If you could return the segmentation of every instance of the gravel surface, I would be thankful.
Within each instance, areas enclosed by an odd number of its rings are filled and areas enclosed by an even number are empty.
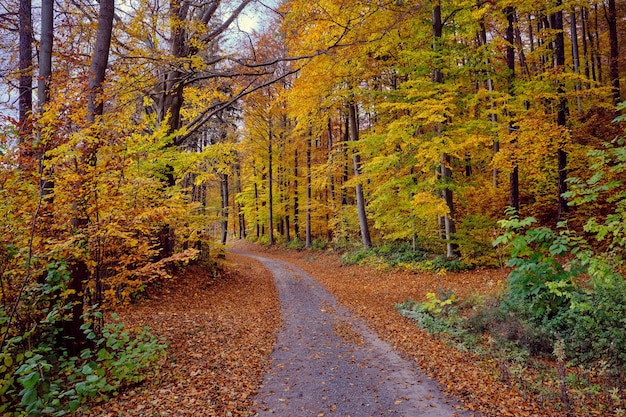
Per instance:
[[[443,395],[435,382],[417,369],[413,362],[403,359],[362,322],[337,303],[333,296],[304,271],[289,263],[262,257],[237,250],[232,251],[261,261],[272,273],[279,293],[283,323],[272,357],[272,367],[264,378],[263,385],[256,397],[258,416],[283,416],[287,417],[322,416],[360,417],[373,416],[430,416],[471,416],[475,414],[462,410],[458,403]]]

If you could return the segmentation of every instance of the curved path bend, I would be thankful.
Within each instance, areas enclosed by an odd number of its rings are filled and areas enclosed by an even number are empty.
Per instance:
[[[417,369],[413,363],[402,358],[360,320],[356,318],[316,281],[304,271],[287,262],[266,258],[238,250],[232,252],[252,257],[263,263],[273,274],[280,298],[283,327],[277,337],[277,343],[272,354],[272,365],[256,398],[258,416],[273,416],[296,417],[315,416],[366,417],[370,416],[433,417],[455,416],[468,417],[476,414],[462,410],[459,404],[441,393],[436,382]]]

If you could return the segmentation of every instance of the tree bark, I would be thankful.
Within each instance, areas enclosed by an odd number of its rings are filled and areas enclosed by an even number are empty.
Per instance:
[[[19,119],[20,141],[25,141],[25,136],[30,132],[29,121],[30,115],[32,111],[32,79],[33,63],[32,46],[33,42],[32,19],[32,9],[31,0],[20,0],[19,7],[19,87]]]
[[[312,147],[311,143],[312,137],[307,137],[306,160],[306,208],[305,231],[305,248],[311,248],[312,246],[311,214],[312,198],[312,184],[311,155]]]
[[[268,209],[269,245],[271,246],[275,244],[274,230],[273,209],[273,136],[271,116],[268,125],[269,123],[268,140]]]
[[[552,27],[556,30],[554,51],[555,55],[555,65],[558,72],[562,72],[565,64],[565,48],[563,28],[563,11],[559,8],[562,4],[562,0],[557,0],[556,5],[559,10],[552,15]],[[564,148],[564,144],[560,144],[557,154],[558,176],[558,219],[561,220],[563,216],[568,210],[567,202],[563,195],[567,190],[567,173],[566,169],[567,163],[567,154]],[[559,97],[559,103],[557,107],[557,125],[561,127],[565,127],[567,122],[567,101],[565,96],[563,83],[559,81],[559,86],[557,90]]]
[[[220,174],[221,201],[221,244],[225,245],[227,241],[228,231],[229,204],[229,187],[228,174]]]
[[[612,94],[613,104],[616,105],[621,101],[621,96],[619,74],[619,50],[617,26],[617,13],[615,0],[608,0],[608,10],[606,11],[606,15],[609,31],[610,58],[609,65],[609,73],[612,90]]]
[[[98,21],[98,26],[94,50],[90,67],[90,78],[88,87],[89,91],[88,106],[88,121],[94,123],[96,116],[103,115],[104,105],[104,100],[102,96],[102,88],[105,78],[105,74],[108,63],[113,24],[113,20],[115,11],[114,6],[114,0],[100,0],[100,9]]]
[[[294,151],[294,181],[293,204],[293,212],[294,234],[296,239],[300,240],[299,217],[299,211],[298,176],[299,161],[298,158],[298,151],[297,147]]]
[[[515,69],[514,26],[516,11],[515,7],[509,6],[503,10],[507,19],[507,28],[505,34],[507,43],[506,48],[506,62],[508,71],[507,82],[508,93],[511,98],[514,94]],[[519,212],[520,207],[519,198],[519,169],[515,161],[512,170],[509,176],[510,181],[509,192],[509,205]],[[513,133],[513,122],[510,120],[508,128],[509,135]],[[512,146],[516,146],[516,141],[512,140]]]
[[[455,221],[454,220],[455,214],[453,198],[453,193],[447,184],[452,181],[452,171],[449,169],[450,159],[449,155],[444,152],[441,158],[440,170],[441,180],[444,184],[442,195],[445,202],[448,208],[448,213],[443,218],[443,226],[445,235],[446,247],[446,253],[448,257],[460,256],[458,245],[452,242],[452,238],[456,231]],[[433,33],[433,44],[432,48],[435,53],[435,60],[438,60],[437,54],[440,53],[440,45],[443,32],[443,26],[440,0],[437,0],[433,6],[433,11],[432,15],[433,19],[432,25]],[[443,74],[437,61],[435,67],[432,71],[432,79],[434,83],[443,83]]]
[[[102,115],[104,107],[102,96],[102,89],[108,64],[109,51],[112,33],[114,10],[114,0],[100,0],[100,5],[95,44],[90,67],[90,77],[88,85],[88,107],[87,120],[90,124],[94,124],[97,117]],[[84,258],[78,258],[71,261],[68,289],[74,291],[68,298],[73,305],[72,310],[71,321],[65,323],[64,334],[68,343],[68,349],[71,353],[76,354],[89,343],[81,328],[83,324],[84,296],[83,292],[85,283],[91,278],[89,269]],[[72,227],[77,233],[81,233],[87,225],[86,207],[82,206],[87,198],[80,192],[73,205],[73,216],[71,220]],[[86,144],[81,150],[83,163],[94,164],[97,150]],[[75,189],[80,190],[85,188],[83,182],[83,178]],[[96,281],[95,286],[97,292],[101,283]],[[95,303],[101,301],[96,299]]]
[[[37,95],[39,111],[43,111],[43,108],[49,98],[49,85],[52,74],[52,61],[53,39],[54,0],[42,0],[41,21],[41,35],[39,53],[39,66],[38,89]]]
[[[372,244],[369,229],[367,216],[365,208],[366,205],[362,185],[359,181],[356,186],[356,201],[363,247],[367,249],[371,248]],[[349,110],[349,121],[350,135],[353,142],[357,142],[359,139],[359,132],[356,105],[353,101],[348,104]],[[355,151],[353,155],[354,172],[355,178],[361,175],[361,168],[360,155]]]
[[[570,16],[571,20],[570,25],[570,33],[572,45],[572,61],[573,69],[576,74],[580,74],[580,57],[578,39],[578,32],[576,15],[576,11],[575,7],[572,7]],[[579,113],[582,111],[582,106],[580,94],[577,94],[577,108]],[[575,90],[580,93],[581,87],[580,82],[576,81],[575,84]]]

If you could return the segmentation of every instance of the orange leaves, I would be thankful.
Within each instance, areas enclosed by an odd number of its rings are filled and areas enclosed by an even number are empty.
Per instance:
[[[88,411],[90,416],[115,416],[119,413],[129,416],[162,415],[168,412],[180,416],[246,416],[253,405],[250,397],[255,393],[274,342],[274,335],[280,322],[277,295],[269,274],[253,260],[229,255],[230,268],[220,277],[213,277],[200,267],[189,267],[183,275],[165,283],[162,290],[153,293],[148,302],[121,315],[123,320],[131,327],[150,325],[153,333],[167,338],[169,343],[168,356],[157,376],[109,401]],[[241,271],[236,273],[231,268]]]

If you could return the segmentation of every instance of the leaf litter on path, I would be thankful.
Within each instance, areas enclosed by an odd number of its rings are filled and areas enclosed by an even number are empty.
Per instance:
[[[153,334],[168,339],[167,356],[158,372],[148,377],[144,383],[124,392],[105,403],[93,406],[87,415],[107,417],[120,416],[249,416],[252,403],[251,397],[257,390],[275,342],[275,335],[280,325],[279,303],[271,274],[256,261],[229,254],[225,271],[219,277],[211,277],[207,271],[197,266],[190,267],[181,275],[165,283],[163,288],[151,294],[150,299],[119,313],[121,320],[130,328],[149,326]]]
[[[417,327],[414,322],[401,316],[393,307],[409,298],[415,300],[424,300],[427,293],[435,291],[440,288],[446,291],[452,291],[461,298],[467,298],[473,295],[494,293],[507,276],[503,271],[495,270],[475,271],[471,273],[449,273],[443,276],[435,273],[415,273],[406,271],[384,270],[363,266],[342,266],[338,255],[333,253],[285,250],[278,248],[266,248],[239,241],[237,247],[264,256],[288,261],[310,274],[352,312],[363,319],[380,337],[400,352],[415,361],[421,370],[437,380],[445,393],[457,399],[470,409],[480,412],[483,416],[550,417],[563,415],[561,410],[547,409],[507,384],[500,381],[497,361],[457,350],[436,337]]]
[[[269,416],[298,417],[325,415],[331,413],[343,416],[452,417],[469,416],[474,414],[462,411],[461,405],[442,395],[437,384],[416,368],[413,362],[402,358],[374,334],[366,324],[336,302],[335,298],[307,273],[287,263],[251,254],[273,273],[281,304],[283,327],[278,335],[276,347],[272,355],[273,367],[265,377],[263,385],[257,397],[259,417]]]

